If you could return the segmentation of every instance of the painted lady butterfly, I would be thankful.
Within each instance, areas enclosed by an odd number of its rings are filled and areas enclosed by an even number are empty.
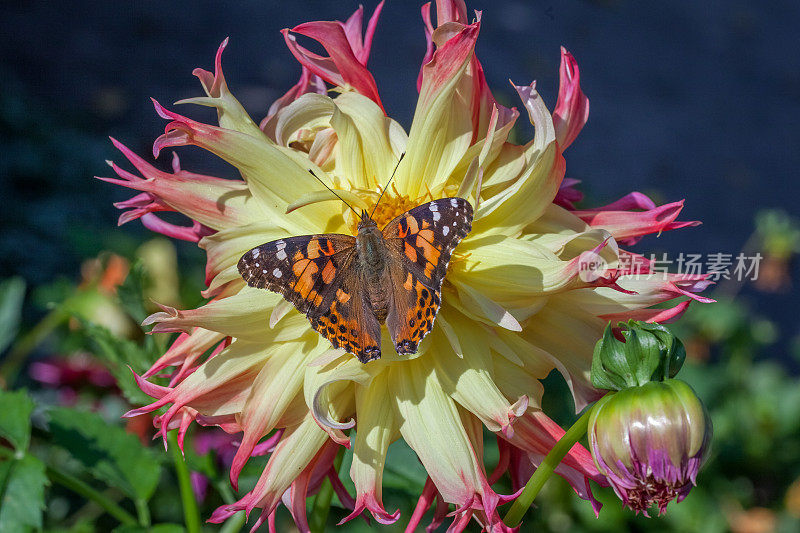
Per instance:
[[[367,212],[362,210],[357,236],[338,234],[305,235],[273,241],[254,248],[243,255],[238,264],[238,270],[248,285],[277,292],[308,317],[314,329],[338,348],[343,348],[364,363],[381,357],[381,323],[385,322],[398,354],[415,354],[422,338],[431,330],[441,302],[441,287],[453,250],[471,230],[473,207],[463,198],[444,198],[420,205],[397,217],[380,230]]]

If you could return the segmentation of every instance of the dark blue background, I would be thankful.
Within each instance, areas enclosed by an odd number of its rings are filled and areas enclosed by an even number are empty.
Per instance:
[[[800,4],[790,1],[674,2],[531,2],[525,1],[470,2],[469,9],[484,9],[478,54],[499,100],[517,106],[507,79],[523,85],[535,79],[551,108],[555,104],[560,44],[568,47],[580,64],[583,89],[592,102],[589,123],[567,154],[567,176],[582,179],[592,204],[603,204],[635,189],[651,194],[660,202],[687,198],[683,219],[701,219],[705,225],[646,239],[636,251],[738,252],[752,231],[754,214],[761,208],[780,207],[796,215],[800,109]],[[120,158],[104,137],[113,134],[144,155],[165,124],[151,109],[150,95],[166,104],[202,92],[191,71],[196,65],[211,70],[217,45],[227,35],[232,39],[222,62],[232,91],[258,121],[272,100],[293,84],[300,72],[277,31],[308,20],[346,19],[358,2],[252,2],[70,2],[70,7],[44,2],[5,3],[0,21],[0,194],[0,275],[23,274],[36,285],[62,273],[73,278],[80,258],[106,245],[118,213],[109,205],[131,194],[91,179],[92,174],[109,175],[103,159]],[[378,28],[370,64],[388,113],[407,127],[414,109],[416,74],[425,48],[418,3],[394,1],[387,4]],[[757,310],[778,321],[785,337],[797,334],[795,293],[764,295],[745,291]],[[195,149],[180,152],[187,168],[233,177],[233,170]],[[211,119],[207,110],[184,108],[192,116]],[[123,231],[138,232],[135,222]]]

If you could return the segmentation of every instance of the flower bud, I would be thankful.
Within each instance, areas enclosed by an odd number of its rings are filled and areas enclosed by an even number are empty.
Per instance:
[[[638,387],[630,387],[603,397],[596,405],[589,421],[588,431],[591,452],[598,470],[605,475],[624,505],[647,516],[647,509],[657,504],[660,515],[664,513],[668,503],[676,498],[679,503],[696,483],[696,476],[707,455],[712,432],[711,421],[702,403],[690,386],[679,380],[669,379],[662,382],[650,382]]]

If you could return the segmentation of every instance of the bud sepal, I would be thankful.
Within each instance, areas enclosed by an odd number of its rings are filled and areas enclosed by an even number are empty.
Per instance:
[[[616,329],[610,324],[606,327],[603,337],[595,346],[592,362],[591,377],[593,386],[599,389],[616,391],[645,384],[652,381],[661,381],[674,377],[680,369],[686,357],[685,349],[681,341],[677,338],[665,327],[659,324],[631,320],[626,323],[620,322]]]

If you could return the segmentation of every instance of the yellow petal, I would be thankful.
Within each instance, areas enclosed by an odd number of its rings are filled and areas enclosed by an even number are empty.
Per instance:
[[[395,440],[398,432],[398,424],[389,395],[388,372],[381,372],[369,384],[356,386],[356,409],[358,413],[358,422],[353,447],[353,460],[350,470],[350,476],[354,483],[358,497],[373,497],[378,505],[382,505],[382,476],[389,444]]]
[[[278,342],[290,340],[296,340],[305,335],[318,336],[309,326],[306,318],[299,314],[287,317],[280,328],[270,329],[268,322],[272,309],[282,297],[278,294],[245,286],[239,293],[229,297],[213,301],[197,309],[187,310],[179,310],[165,307],[165,311],[151,315],[145,320],[144,325],[156,324],[152,332],[190,331],[192,327],[201,327],[233,337],[265,342]]]
[[[599,392],[591,386],[590,373],[592,356],[595,343],[601,336],[606,324],[604,320],[563,303],[555,296],[528,324],[525,330],[520,334],[524,339],[550,356],[552,362],[561,372],[571,389],[575,401],[576,413],[591,402],[599,398]]]
[[[273,223],[267,221],[224,229],[200,240],[199,246],[207,252],[207,278],[213,278],[226,269],[236,266],[241,258],[248,250],[265,243],[287,236],[287,232]]]
[[[514,316],[507,310],[487,296],[469,285],[460,282],[455,284],[461,298],[460,302],[464,309],[482,318],[491,324],[514,331],[521,331],[522,327]]]
[[[457,91],[471,59],[477,31],[477,26],[467,26],[441,46],[432,59],[423,69],[423,80],[417,107],[409,134],[407,154],[400,166],[396,180],[398,189],[413,198],[425,193],[425,185],[432,189],[444,184],[459,164],[472,141],[471,94]]]
[[[343,390],[353,383],[367,384],[384,365],[380,360],[367,365],[363,364],[353,356],[339,358],[333,363],[322,367],[316,366],[310,366],[305,369],[304,376],[305,376],[303,389],[307,403],[320,425],[327,430],[341,430],[353,427],[354,421],[341,421],[331,417],[330,412],[330,406],[333,399],[342,394]]]
[[[400,431],[404,439],[416,453],[445,501],[464,505],[481,487],[480,468],[478,464],[455,403],[444,391],[428,361],[417,359],[404,364],[392,366],[389,381],[391,392],[401,422]]]
[[[332,189],[341,199],[328,190],[324,189],[306,193],[299,197],[286,208],[286,212],[289,213],[301,207],[324,201],[331,201],[342,202],[342,199],[357,209],[367,209],[368,205],[362,198],[349,190],[337,189]]]
[[[513,433],[511,426],[518,412],[496,386],[490,371],[492,363],[488,350],[482,353],[477,350],[466,350],[463,354],[463,359],[458,357],[442,337],[436,337],[434,341],[432,362],[436,365],[436,371],[439,381],[447,393],[458,403],[473,414],[491,431],[496,432]],[[456,331],[461,332],[475,327],[471,324],[462,322]],[[522,411],[528,406],[526,398]]]
[[[304,133],[330,127],[330,118],[333,113],[335,105],[330,97],[314,93],[308,93],[301,96],[296,100],[278,112],[276,130],[275,134],[277,143],[282,146],[287,147],[294,141],[302,140]]]
[[[336,132],[339,141],[336,159],[336,174],[348,181],[353,188],[372,189],[386,184],[400,157],[400,152],[395,152],[390,137],[390,118],[386,117],[380,107],[370,99],[355,92],[349,92],[341,95],[335,99],[335,108],[330,123]]]
[[[536,131],[534,139],[526,148],[527,168],[515,182],[482,203],[480,208],[475,214],[476,228],[490,228],[508,234],[515,234],[534,221],[546,210],[555,196],[564,174],[565,164],[555,140],[555,132],[550,114],[534,87],[518,88]]]

